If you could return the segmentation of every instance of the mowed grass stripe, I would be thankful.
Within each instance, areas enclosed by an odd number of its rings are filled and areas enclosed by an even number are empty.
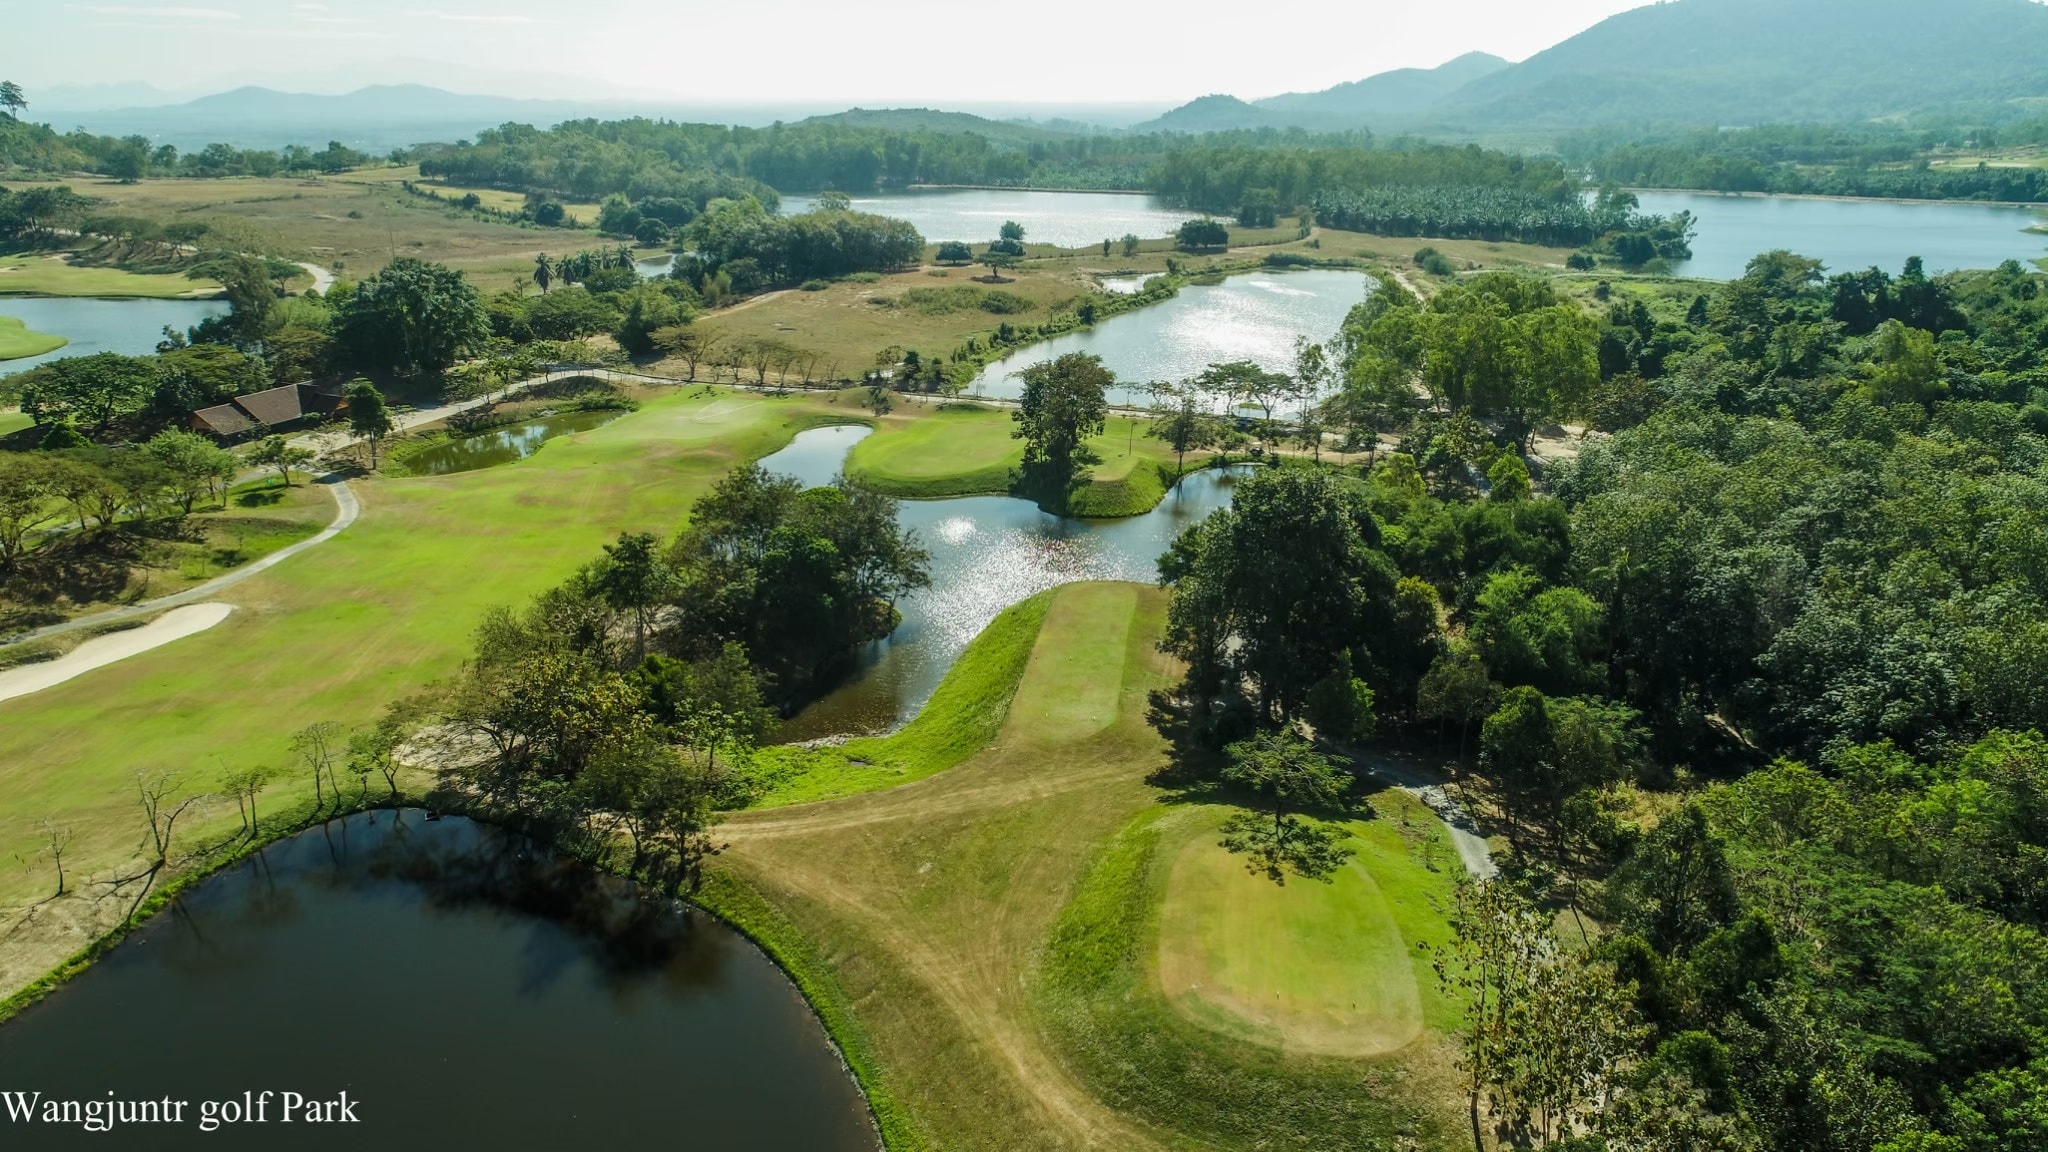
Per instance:
[[[1137,607],[1138,586],[1126,583],[1084,583],[1064,587],[1046,620],[1010,712],[1007,727],[1009,737],[1044,744],[1075,743],[1098,734],[1115,721],[1119,713],[1131,622]]]

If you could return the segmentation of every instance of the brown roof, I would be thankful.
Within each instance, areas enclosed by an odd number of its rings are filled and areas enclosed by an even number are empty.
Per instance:
[[[195,412],[192,418],[194,426],[224,437],[237,435],[255,428],[257,424],[233,404],[229,403],[206,408]]]
[[[286,385],[236,397],[233,403],[257,422],[272,426],[288,424],[301,418],[303,413],[298,385]]]

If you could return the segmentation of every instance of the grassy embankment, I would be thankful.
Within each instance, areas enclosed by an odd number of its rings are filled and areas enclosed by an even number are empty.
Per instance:
[[[1178,884],[1156,862],[1213,852],[1214,807],[1163,808],[1148,778],[1166,764],[1166,746],[1147,721],[1148,696],[1174,673],[1157,648],[1166,597],[1149,586],[1095,583],[1065,586],[1029,603],[1045,613],[994,738],[948,771],[884,790],[739,814],[720,830],[731,845],[714,870],[704,900],[767,945],[807,989],[868,1087],[894,1148],[1265,1147],[1276,1135],[1301,1146],[1378,1149],[1405,1135],[1422,1147],[1455,1147],[1458,1103],[1438,1030],[1450,1016],[1420,981],[1427,960],[1412,944],[1442,937],[1428,900],[1450,881],[1422,865],[1413,844],[1440,833],[1401,796],[1375,798],[1386,817],[1360,823],[1360,860],[1335,885],[1247,883],[1235,857]],[[1285,999],[1293,1016],[1252,1022],[1182,1011],[1159,992],[1160,956],[1170,951],[1220,966],[1232,993],[1249,1004]],[[871,751],[930,764],[957,758],[951,730],[940,725],[830,751],[858,762]],[[813,787],[770,795],[770,803],[895,784],[851,763],[812,775]],[[1350,1022],[1362,1026],[1377,1055],[1300,1055],[1278,1044],[1347,1042]],[[974,680],[998,686],[1026,639],[1019,619]],[[1360,977],[1338,955],[1358,946],[1380,966]],[[1160,937],[1163,919],[1218,927]],[[1350,1007],[1361,987],[1381,990],[1377,1002]]]
[[[4,371],[4,361],[39,355],[63,347],[69,341],[64,337],[29,330],[24,322],[9,316],[0,315],[0,371]],[[17,411],[0,414],[0,436],[28,424],[28,419]]]
[[[385,704],[459,668],[478,618],[491,605],[517,603],[566,577],[621,530],[674,532],[692,502],[732,467],[781,447],[801,426],[837,418],[837,408],[818,399],[771,399],[721,390],[712,395],[669,393],[601,429],[552,441],[530,460],[446,478],[375,479],[355,485],[365,511],[359,523],[316,551],[237,585],[219,598],[239,607],[227,621],[209,630],[38,693],[0,703],[0,859],[38,859],[38,821],[54,818],[77,834],[65,861],[74,878],[106,874],[131,859],[140,823],[131,777],[138,771],[177,770],[194,793],[212,790],[219,771],[261,764],[289,768],[288,736],[308,722],[331,719],[352,726],[373,722]],[[38,977],[107,927],[107,912],[74,899],[45,911],[40,929],[0,941],[0,995]],[[18,909],[47,895],[53,879],[46,865],[0,871],[0,909]],[[275,812],[309,799],[312,785],[295,771],[272,786],[263,803]],[[231,802],[179,826],[195,842],[237,822]]]
[[[0,638],[89,613],[179,592],[249,563],[318,532],[334,518],[336,504],[325,489],[302,482],[286,489],[273,476],[247,481],[230,490],[226,509],[202,501],[191,515],[177,520],[117,521],[112,531],[77,531],[75,522],[64,524],[23,557],[15,574],[0,582]],[[0,664],[19,654],[8,648],[0,648]]]
[[[1012,493],[1023,461],[1023,443],[1010,435],[1015,424],[1009,411],[966,402],[940,405],[908,405],[877,421],[878,431],[855,447],[846,465],[849,478],[864,487],[898,497],[922,499]],[[1112,517],[1142,514],[1157,505],[1173,481],[1175,462],[1171,447],[1144,434],[1151,421],[1112,415],[1103,433],[1087,442],[1100,459],[1071,497],[1067,512],[1080,516]],[[1211,454],[1190,455],[1188,468],[1202,468]]]

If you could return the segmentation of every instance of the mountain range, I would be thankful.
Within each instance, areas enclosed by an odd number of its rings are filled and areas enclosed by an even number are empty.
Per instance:
[[[2048,96],[2048,7],[2035,0],[1672,0],[1623,12],[1515,65],[1477,52],[1429,70],[1406,69],[1317,92],[1246,101],[1214,94],[1174,109],[1144,127],[1191,132],[1263,127],[1433,132],[1462,135],[1656,122],[1735,126],[1762,122],[1863,120],[1931,113],[2018,114]]]

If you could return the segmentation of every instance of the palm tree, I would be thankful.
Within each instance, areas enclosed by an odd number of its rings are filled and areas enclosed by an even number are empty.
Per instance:
[[[13,81],[0,81],[0,107],[5,109],[10,119],[19,120],[19,111],[28,106],[23,89]]]
[[[543,253],[536,257],[533,279],[540,287],[545,294],[548,290],[554,277],[554,265],[547,254]]]

